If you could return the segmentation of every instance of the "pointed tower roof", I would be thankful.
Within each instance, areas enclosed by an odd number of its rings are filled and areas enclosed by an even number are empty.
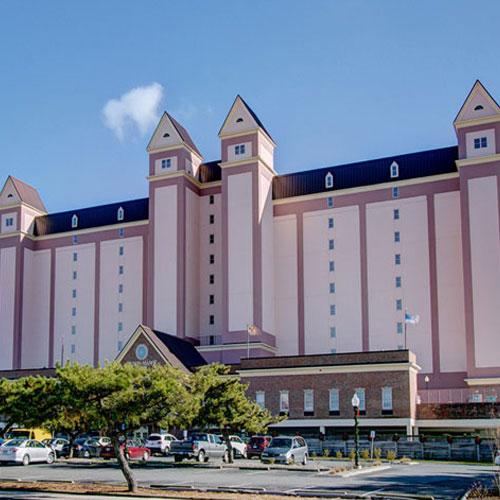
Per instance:
[[[166,147],[182,143],[186,145],[202,159],[202,156],[188,132],[175,118],[165,111],[157,126],[147,147],[147,151],[152,151]]]
[[[9,175],[0,193],[0,199],[3,199],[4,195],[7,191],[11,191],[8,196],[9,198],[15,194],[16,201],[24,203],[44,213],[48,212],[38,192],[35,188],[12,176]]]
[[[274,144],[272,137],[256,114],[243,98],[238,93],[219,131],[219,137],[225,133],[236,133],[257,128],[260,128]]]
[[[479,80],[476,80],[455,119],[454,124],[465,121],[493,116],[500,115],[500,107],[495,100]]]

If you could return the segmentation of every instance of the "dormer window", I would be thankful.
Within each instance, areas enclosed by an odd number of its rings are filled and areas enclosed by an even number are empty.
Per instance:
[[[328,190],[328,188],[333,188],[333,175],[329,171],[325,177],[325,186]]]
[[[164,169],[169,169],[171,166],[171,159],[169,158],[165,159],[162,159],[161,162],[161,168]]]
[[[487,143],[487,137],[480,137],[474,139],[474,149],[478,149],[487,148],[488,144]]]
[[[398,178],[399,176],[399,165],[395,161],[391,164],[390,169],[390,177],[393,178]]]
[[[240,144],[242,145],[236,145],[235,148],[235,155],[240,155],[245,154],[245,144]]]
[[[244,121],[243,118],[242,119],[241,117],[237,119],[236,122],[236,123],[240,123]]]
[[[71,227],[73,228],[77,228],[78,226],[78,217],[75,213],[72,217],[71,222]]]
[[[124,219],[124,209],[121,207],[120,206],[117,212],[117,220],[119,221],[123,221]]]
[[[481,105],[478,105],[474,107],[474,111],[477,111],[482,110],[485,108]]]

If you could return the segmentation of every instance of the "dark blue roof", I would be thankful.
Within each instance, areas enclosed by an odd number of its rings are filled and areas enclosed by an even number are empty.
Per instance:
[[[75,230],[72,226],[72,217],[76,214],[78,218],[78,230],[100,227],[114,224],[148,220],[149,198],[134,200],[115,203],[99,206],[57,213],[36,217],[35,221],[34,236],[42,236],[57,233],[69,232]],[[124,218],[121,222],[117,220],[117,214],[120,207],[124,209]]]
[[[458,146],[453,146],[439,149],[388,157],[384,158],[300,172],[277,176],[273,180],[273,199],[279,199],[318,193],[378,184],[396,181],[390,177],[390,165],[395,161],[399,166],[399,172],[398,181],[416,178],[456,172],[457,170],[455,162],[458,158]],[[327,189],[325,185],[325,177],[329,171],[333,176],[333,188]]]

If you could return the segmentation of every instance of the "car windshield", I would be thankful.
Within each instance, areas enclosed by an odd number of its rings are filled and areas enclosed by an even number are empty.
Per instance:
[[[159,435],[152,434],[154,435],[150,435],[147,439],[150,441],[157,441],[161,440],[161,436]]]
[[[250,443],[255,444],[262,444],[264,442],[264,438],[262,437],[253,437],[250,439]]]
[[[270,447],[285,448],[291,448],[292,440],[289,438],[273,438],[270,443]]]
[[[188,440],[193,441],[208,441],[208,438],[206,434],[192,434],[188,439]]]
[[[11,439],[3,444],[3,446],[8,447],[19,447],[23,445],[25,441],[24,439]]]

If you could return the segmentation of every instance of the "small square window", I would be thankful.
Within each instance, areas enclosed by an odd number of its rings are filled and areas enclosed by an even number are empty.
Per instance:
[[[119,294],[123,293],[123,284],[119,284],[118,287],[118,293],[121,293]]]
[[[245,154],[245,144],[240,144],[242,145],[236,145],[235,148],[235,153],[236,155],[240,155]]]
[[[209,195],[209,204],[212,205],[214,204],[214,195]]]
[[[396,299],[396,310],[401,311],[402,309],[402,299]]]
[[[121,239],[122,238],[125,236],[125,229],[123,228],[119,228],[118,231],[118,235]]]
[[[72,298],[76,298],[77,296],[77,291],[78,290],[74,289],[72,291]]]
[[[395,279],[395,284],[396,288],[401,288],[402,284],[402,278],[399,276],[398,275]]]
[[[393,212],[393,219],[395,220],[399,220],[400,218],[400,214],[399,209],[394,209]]]
[[[327,200],[327,207],[329,208],[333,208],[334,206],[334,201],[333,197],[329,196],[331,197],[327,197],[326,202]]]
[[[75,344],[71,344],[71,352],[73,355],[76,351],[76,346]]]
[[[78,258],[78,254],[75,252],[73,252],[73,262],[77,262]]]
[[[117,346],[117,350],[120,352],[123,348],[123,341],[119,340],[121,341],[118,341]]]
[[[215,279],[214,274],[210,274],[209,277],[209,284],[214,284]]]
[[[119,302],[121,303],[118,303],[118,312],[121,312],[119,313],[123,312],[123,303]]]
[[[161,168],[163,169],[167,169],[171,167],[171,159],[169,158],[167,159],[162,159],[161,162]]]
[[[335,316],[336,314],[336,306],[337,305],[334,304],[330,305],[330,314],[331,316]]]
[[[336,330],[336,326],[332,326],[331,328],[330,326],[330,337],[332,338],[336,338],[337,334]]]
[[[335,388],[333,388],[329,390],[329,407],[330,415],[339,414],[340,406],[339,389]]]
[[[118,322],[118,332],[122,332],[123,330],[123,324],[122,322]]]
[[[397,346],[398,351],[399,350],[403,350],[404,348],[404,346],[400,344]]]
[[[329,293],[333,294],[336,293],[336,286],[335,282],[331,282],[330,284],[329,282]]]
[[[403,323],[401,322],[397,322],[397,334],[402,334],[403,332]]]
[[[76,335],[76,327],[77,326],[73,325],[71,327],[71,333],[72,335]]]
[[[265,407],[265,392],[263,391],[256,391],[256,396],[255,400],[257,404],[258,405],[262,408],[264,409]]]
[[[210,314],[212,315],[209,315],[209,323],[210,325],[214,325],[215,323],[215,319],[214,315]]]
[[[333,229],[334,227],[334,219],[333,217],[329,217],[328,220],[328,228]]]
[[[210,224],[214,224],[215,220],[215,216],[214,214],[210,214],[209,217],[209,222]]]
[[[209,244],[214,244],[215,240],[215,238],[214,234],[210,234],[209,237]]]
[[[14,219],[11,217],[7,218],[6,217],[6,221],[5,223],[6,227],[12,227],[14,223]]]
[[[329,270],[330,272],[334,272],[335,270],[335,263],[332,259],[332,261],[329,261]]]
[[[397,199],[395,198],[399,198],[399,186],[398,188],[397,186],[392,188],[392,198]]]
[[[209,297],[209,304],[211,304],[211,305],[215,303],[215,296],[212,294],[210,294]]]
[[[337,349],[335,348],[331,348],[330,351],[331,354],[335,354],[337,353]]]
[[[73,271],[72,275],[72,279],[75,280],[77,279],[77,271]]]
[[[394,242],[398,242],[399,244],[400,240],[400,233],[399,231],[395,231],[394,234]]]
[[[215,262],[215,256],[214,254],[210,254],[209,258],[209,262],[210,264],[214,264]]]
[[[401,254],[395,254],[395,265],[401,265]]]
[[[124,267],[123,265],[119,265],[118,272],[121,276],[122,275],[124,274]]]
[[[77,310],[76,307],[72,307],[72,317],[76,317]]]
[[[395,178],[399,177],[399,165],[395,162],[393,162],[390,167],[390,176],[391,178]]]
[[[481,148],[486,148],[487,146],[487,137],[481,137]]]
[[[486,148],[487,146],[487,137],[482,137],[478,138],[475,138],[474,141],[474,147],[475,149]]]
[[[332,239],[330,239],[328,244],[329,250],[334,250],[335,245],[334,244],[334,240]]]
[[[123,245],[120,245],[119,248],[119,255],[122,256],[124,255],[124,249]]]
[[[78,243],[78,237],[77,235],[73,235],[72,238],[72,244],[74,244],[74,245]]]

